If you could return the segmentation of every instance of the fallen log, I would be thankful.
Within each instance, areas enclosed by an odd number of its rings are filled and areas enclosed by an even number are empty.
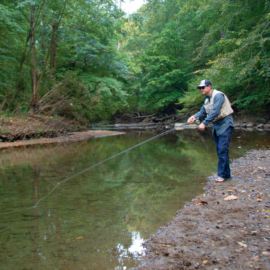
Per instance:
[[[154,114],[150,115],[145,115],[143,116],[131,117],[135,119],[140,118],[146,118],[151,117],[157,114]]]

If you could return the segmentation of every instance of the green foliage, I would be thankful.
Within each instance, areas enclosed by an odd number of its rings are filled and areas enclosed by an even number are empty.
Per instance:
[[[215,82],[216,87],[222,90],[232,97],[233,104],[240,108],[248,109],[264,105],[263,110],[270,101],[269,94],[268,76],[270,76],[269,63],[269,15],[270,7],[268,2],[263,2],[257,3],[253,1],[237,1],[233,2],[220,2],[218,6],[208,4],[207,11],[212,15],[217,8],[222,15],[218,19],[215,15],[212,19],[208,18],[208,23],[212,23],[208,33],[204,35],[201,43],[204,44],[199,48],[205,54],[197,57],[211,56],[207,62],[207,66],[197,70],[196,73]]]
[[[220,0],[214,2],[210,0],[178,1],[171,0],[163,1],[149,0],[145,6],[130,18],[130,23],[126,27],[129,37],[126,41],[126,50],[131,51],[131,56],[136,60],[136,64],[141,67],[141,71],[138,75],[141,85],[140,104],[149,108],[161,109],[172,101],[183,106],[181,113],[185,113],[198,109],[201,104],[202,98],[196,87],[201,80],[206,78],[212,81],[214,87],[226,93],[230,98],[234,106],[240,109],[257,111],[266,109],[270,102],[269,95],[269,84],[268,79],[270,75],[269,64],[269,19],[270,5],[268,1],[257,2],[252,0],[238,1],[230,1]]]
[[[187,83],[189,76],[189,72],[190,66],[187,62],[184,56],[183,41],[178,31],[177,24],[171,20],[166,26],[161,33],[157,33],[153,36],[150,44],[141,59],[144,69],[147,70],[147,74],[143,79],[143,86],[142,103],[155,109],[160,109],[174,102],[174,104],[187,88]]]
[[[21,51],[23,45],[22,41],[25,34],[26,34],[25,25],[22,17],[19,11],[16,10],[14,1],[2,1],[0,5],[0,11],[1,15],[0,20],[0,77],[0,101],[4,101],[5,97],[11,95],[14,90],[16,82],[17,70],[17,64],[19,59],[17,53]]]
[[[110,119],[115,112],[121,108],[127,106],[126,98],[128,94],[122,89],[124,84],[112,78],[104,78],[91,75],[86,73],[79,76],[74,72],[71,71],[66,73],[64,78],[56,84],[52,90],[45,95],[40,101],[40,111],[52,114],[56,114],[60,116],[64,116],[81,121],[93,122],[100,121],[103,119]]]
[[[203,99],[195,88],[199,81],[206,78],[212,81],[214,87],[226,93],[236,108],[243,110],[266,110],[270,103],[269,88],[269,45],[270,5],[268,1],[237,0],[233,1],[217,0],[168,0],[164,1],[148,0],[137,13],[125,18],[123,13],[112,0],[92,1],[38,0],[34,1],[14,0],[10,1],[2,0],[0,6],[1,17],[0,22],[0,109],[14,111],[28,111],[33,91],[33,78],[35,78],[39,100],[60,83],[65,85],[62,89],[77,105],[70,117],[84,117],[92,121],[109,120],[116,111],[120,112],[141,110],[152,111],[162,110],[171,104],[180,104],[182,114],[198,109]],[[74,76],[71,89],[64,83],[71,80],[69,72]],[[35,38],[31,49],[33,33]],[[81,99],[80,88],[84,93]],[[75,79],[78,81],[77,90]]]
[[[29,110],[29,101],[31,100],[33,75],[30,74],[31,69],[35,69],[38,88],[38,96],[40,100],[48,93],[53,90],[55,98],[61,99],[60,93],[72,100],[75,105],[67,110],[70,117],[92,119],[109,118],[114,112],[127,106],[126,100],[127,90],[124,86],[129,79],[128,60],[126,53],[117,51],[117,41],[122,28],[120,28],[124,13],[120,11],[115,3],[109,0],[101,1],[81,1],[50,0],[20,1],[2,1],[0,5],[1,16],[0,21],[0,61],[4,63],[0,67],[0,105],[2,109],[17,110]],[[52,43],[56,36],[55,67],[52,71]],[[35,35],[35,52],[31,51],[31,39],[33,30]],[[32,17],[35,22],[34,31],[30,23]],[[98,98],[95,103],[91,102],[98,93]],[[57,108],[61,115],[65,112],[60,112],[63,108]]]
[[[113,78],[104,78],[90,75],[86,74],[82,74],[82,78],[85,84],[87,85],[91,92],[96,93],[97,99],[93,104],[92,108],[93,120],[94,121],[105,119],[109,119],[116,111],[124,108],[128,105],[126,100],[128,95],[123,88],[123,83]]]

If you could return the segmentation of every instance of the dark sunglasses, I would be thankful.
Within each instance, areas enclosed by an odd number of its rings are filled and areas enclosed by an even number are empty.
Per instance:
[[[199,87],[200,90],[205,88],[207,86],[202,86],[204,87]]]

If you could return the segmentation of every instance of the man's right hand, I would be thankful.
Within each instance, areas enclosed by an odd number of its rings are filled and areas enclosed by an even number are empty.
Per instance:
[[[191,116],[188,120],[189,125],[190,124],[195,122],[196,118],[193,116]]]

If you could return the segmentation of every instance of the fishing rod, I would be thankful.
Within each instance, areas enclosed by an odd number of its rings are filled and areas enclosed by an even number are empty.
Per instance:
[[[155,136],[140,143],[133,146],[114,155],[89,167],[69,177],[68,177],[60,182],[58,182],[50,192],[39,200],[40,201],[36,202],[34,206],[27,208],[19,210],[16,210],[8,212],[0,213],[1,214],[5,214],[10,213],[17,212],[30,209],[37,207],[39,203],[45,199],[51,194],[53,193],[53,191],[63,183],[79,175],[80,175],[89,170],[118,156],[137,147],[142,145],[154,139],[155,139],[175,130],[175,127],[173,127],[173,128],[169,130]],[[188,122],[181,124],[178,128],[183,126],[189,124]]]

